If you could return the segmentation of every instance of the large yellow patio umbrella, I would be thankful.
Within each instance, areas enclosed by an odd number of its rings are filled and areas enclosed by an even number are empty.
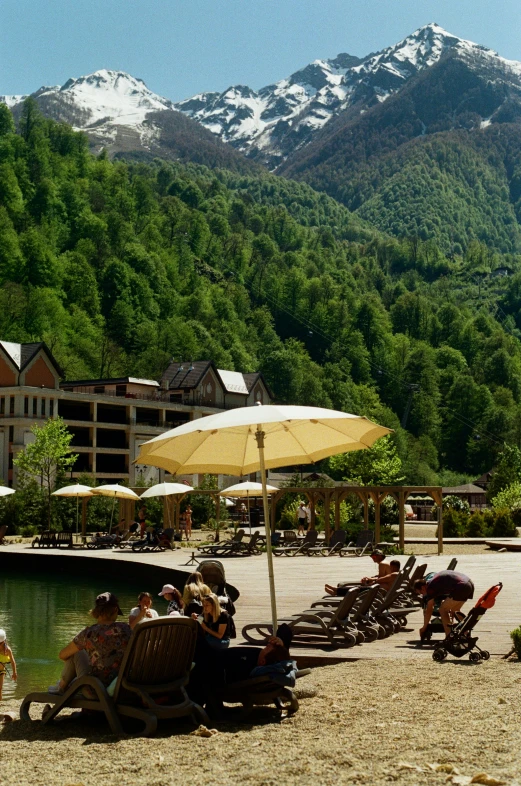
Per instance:
[[[247,502],[247,511],[249,527],[251,533],[251,526],[249,500],[250,495],[255,496],[262,495],[263,488],[261,483],[250,481],[245,481],[238,484],[233,485],[224,489],[219,492],[220,496],[236,498],[246,498]],[[278,491],[278,488],[272,486],[266,485],[266,491],[268,495]]]
[[[187,484],[179,483],[164,482],[162,483],[156,484],[146,489],[140,496],[141,499],[146,499],[151,497],[176,495],[181,496],[192,490],[193,492],[193,487]],[[171,525],[169,511],[167,506],[168,525]]]
[[[390,433],[390,429],[378,425],[364,417],[322,408],[260,404],[256,406],[235,409],[191,421],[142,444],[136,463],[164,468],[173,474],[220,473],[241,476],[260,470],[262,487],[273,632],[277,627],[276,597],[269,525],[268,497],[266,487],[266,468],[313,463],[334,454],[371,447],[377,439]]]

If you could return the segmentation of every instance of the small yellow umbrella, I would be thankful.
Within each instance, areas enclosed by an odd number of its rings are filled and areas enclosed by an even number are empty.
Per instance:
[[[246,481],[241,483],[233,485],[219,492],[220,496],[236,498],[246,498],[247,502],[247,506],[248,522],[250,531],[251,533],[251,526],[249,502],[249,496],[262,496],[263,492],[263,488],[261,483],[250,481]],[[278,488],[272,486],[266,485],[266,490],[267,494],[271,494],[278,490]]]
[[[112,529],[113,519],[116,499],[139,500],[139,496],[129,488],[116,484],[107,484],[91,488],[92,494],[96,495],[105,496],[113,498],[113,502],[109,532],[110,533]]]
[[[219,473],[242,476],[260,470],[266,533],[267,555],[273,631],[277,628],[276,597],[269,525],[268,495],[266,489],[266,468],[313,463],[334,454],[371,447],[377,439],[390,433],[391,429],[375,424],[367,418],[324,408],[259,404],[255,406],[238,408],[191,421],[142,444],[136,463],[164,468],[173,474]]]
[[[82,484],[73,484],[59,489],[53,492],[52,495],[67,497],[76,497],[76,535],[78,535],[79,523],[79,498],[92,497],[92,488]]]

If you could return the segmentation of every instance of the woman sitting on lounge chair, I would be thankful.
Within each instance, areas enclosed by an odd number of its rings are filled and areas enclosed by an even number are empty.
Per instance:
[[[48,689],[49,693],[61,694],[75,678],[90,675],[99,678],[106,687],[116,678],[123,659],[125,650],[131,635],[130,626],[126,623],[116,621],[122,614],[117,597],[108,591],[97,596],[95,606],[90,612],[96,623],[86,628],[76,635],[72,641],[60,651],[59,658],[65,662],[59,681]]]
[[[138,596],[138,605],[131,609],[129,616],[129,625],[132,630],[140,622],[147,619],[153,619],[159,616],[156,610],[152,609],[152,597],[150,593],[146,592],[141,592]]]
[[[188,617],[194,613],[198,615],[202,613],[202,602],[203,598],[211,594],[211,589],[204,582],[202,574],[196,570],[187,578],[183,593],[183,600],[185,608],[185,613]]]
[[[181,616],[185,614],[185,605],[179,590],[170,584],[165,584],[158,595],[168,601],[167,615],[172,616]]]
[[[199,621],[200,627],[206,642],[211,648],[221,650],[228,648],[230,643],[230,615],[225,611],[221,609],[218,597],[212,593],[202,598],[202,603],[203,615],[203,619]],[[199,614],[193,613],[191,618],[198,620]]]

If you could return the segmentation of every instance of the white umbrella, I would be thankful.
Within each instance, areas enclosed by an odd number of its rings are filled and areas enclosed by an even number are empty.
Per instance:
[[[251,533],[251,524],[249,502],[249,495],[257,496],[258,495],[262,496],[263,489],[262,484],[250,481],[246,481],[241,483],[233,485],[219,492],[221,496],[227,496],[235,498],[246,498],[248,522]],[[271,494],[279,490],[275,487],[266,485],[266,493]]]
[[[7,496],[12,494],[15,493],[15,489],[13,489],[8,487],[0,486],[0,496]]]
[[[95,495],[107,496],[113,498],[113,502],[110,527],[109,532],[111,532],[112,528],[113,518],[116,499],[139,500],[139,496],[129,488],[116,484],[109,484],[91,488],[91,493]]]
[[[76,497],[76,535],[78,535],[79,523],[79,498],[92,497],[92,488],[88,486],[80,484],[73,484],[59,489],[53,492],[52,495],[68,497]]]
[[[194,489],[187,484],[179,483],[172,483],[164,482],[150,487],[143,492],[140,496],[141,499],[159,496],[182,495]],[[167,506],[167,513],[169,518],[169,512]]]
[[[276,601],[266,486],[266,468],[313,463],[334,454],[371,447],[378,438],[390,433],[390,429],[378,425],[363,417],[321,408],[295,406],[260,405],[239,408],[194,420],[161,435],[141,445],[140,453],[135,463],[165,468],[173,474],[218,473],[237,475],[245,475],[260,469],[263,498],[273,630],[277,627]]]

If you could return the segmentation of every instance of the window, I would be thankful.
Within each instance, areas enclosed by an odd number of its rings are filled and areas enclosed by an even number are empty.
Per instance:
[[[10,398],[10,415],[14,415],[15,407],[15,399],[12,395]]]
[[[27,416],[29,411],[29,398],[26,396],[24,399],[24,416]]]
[[[2,396],[0,399],[0,415],[3,416],[5,415],[5,397]]]
[[[47,400],[43,399],[41,401],[41,416],[44,417],[45,417],[46,411],[46,401]]]
[[[38,401],[37,398],[33,398],[33,402],[32,411],[33,416],[37,416],[37,405]]]
[[[52,398],[49,402],[49,416],[52,417],[54,416],[54,401]]]
[[[117,385],[116,386],[116,396],[126,396],[127,388],[127,386],[123,384],[119,384]]]
[[[10,452],[8,455],[8,468],[9,470],[13,469],[13,453]]]
[[[9,442],[13,442],[14,440],[14,428],[15,427],[11,426],[9,428]]]
[[[94,393],[97,394],[104,394],[105,392],[105,386],[103,385],[98,385],[94,386]]]
[[[170,396],[170,402],[173,403],[182,403],[183,401],[183,392],[179,392],[171,393]]]

